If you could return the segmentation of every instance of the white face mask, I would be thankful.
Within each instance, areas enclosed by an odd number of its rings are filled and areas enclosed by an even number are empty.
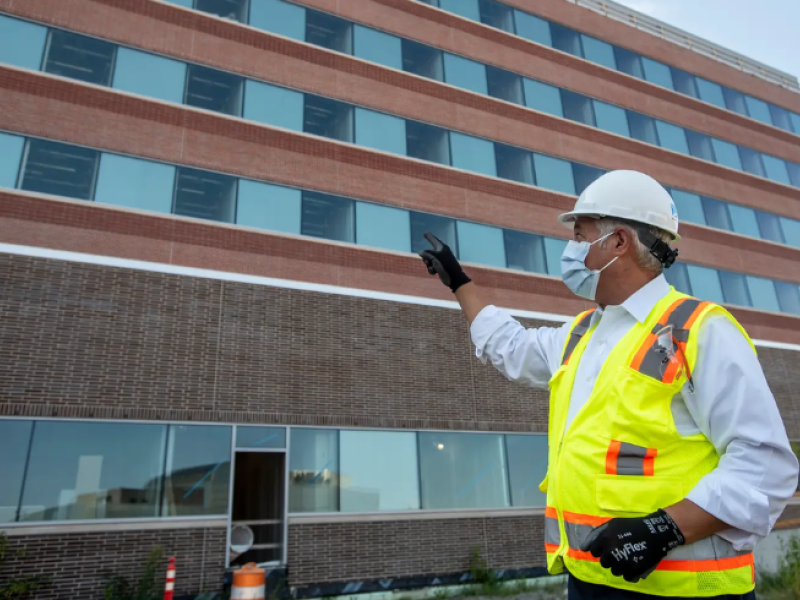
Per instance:
[[[595,300],[596,292],[599,281],[600,275],[606,268],[616,261],[618,257],[614,258],[600,270],[592,270],[585,266],[585,261],[591,246],[604,240],[614,234],[610,233],[591,243],[587,242],[569,241],[561,257],[561,263],[562,279],[569,289],[578,296],[591,301]]]

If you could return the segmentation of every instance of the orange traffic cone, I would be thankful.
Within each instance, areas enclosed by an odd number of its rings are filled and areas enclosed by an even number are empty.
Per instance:
[[[233,585],[230,596],[231,600],[264,600],[265,596],[265,573],[264,569],[258,568],[256,563],[249,563],[233,573]]]

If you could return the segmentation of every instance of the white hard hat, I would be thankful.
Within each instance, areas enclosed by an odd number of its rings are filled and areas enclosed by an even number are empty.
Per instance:
[[[679,241],[678,228],[679,221],[675,205],[668,191],[651,177],[640,172],[625,170],[616,170],[604,174],[588,186],[579,197],[572,211],[558,216],[558,221],[567,227],[572,228],[574,221],[581,216],[596,218],[611,217],[650,225],[670,233],[675,241]]]

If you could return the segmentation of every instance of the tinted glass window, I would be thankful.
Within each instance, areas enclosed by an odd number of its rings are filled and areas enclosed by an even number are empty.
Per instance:
[[[679,190],[673,189],[671,194],[677,209],[680,221],[704,225],[706,224],[706,220],[702,202],[698,195]]]
[[[346,54],[352,54],[353,45],[352,34],[353,27],[351,23],[335,16],[307,9],[306,14],[306,42]]]
[[[585,58],[597,64],[616,70],[617,68],[616,59],[614,53],[614,49],[612,45],[587,35],[581,34],[584,53]]]
[[[529,40],[550,47],[554,46],[548,22],[536,16],[515,9],[514,12],[517,35]]]
[[[185,103],[191,106],[240,117],[242,113],[242,106],[243,78],[232,74],[196,65],[189,65],[188,70]]]
[[[687,268],[693,294],[700,299],[720,304],[724,303],[723,294],[718,272],[714,269],[693,265],[687,265]]]
[[[630,137],[630,131],[626,113],[624,109],[595,100],[593,103],[597,126],[601,129],[627,137]]]
[[[744,275],[720,270],[719,274],[722,285],[724,298],[726,303],[741,306],[752,306],[746,280]]]
[[[408,211],[392,207],[362,202],[356,202],[356,243],[363,245],[401,252],[410,252],[410,242],[411,238],[410,225],[410,216]]]
[[[789,111],[774,105],[769,105],[769,108],[773,124],[777,127],[792,132],[793,130]]]
[[[306,27],[306,11],[304,7],[280,0],[251,0],[249,20],[251,26],[267,31],[285,36],[296,40],[305,41]]]
[[[186,71],[186,64],[158,56],[121,47],[118,49],[114,74],[113,87],[124,91],[179,104],[183,102]]]
[[[524,232],[511,230],[504,230],[504,238],[507,258],[508,268],[518,270],[535,273],[546,274],[547,269],[544,245],[544,240],[541,236]]]
[[[51,30],[44,70],[49,73],[104,86],[110,86],[114,61],[115,46],[107,42],[60,30]]]
[[[531,152],[515,147],[495,143],[495,151],[498,177],[530,185],[536,185],[533,167],[533,160]]]
[[[195,6],[197,10],[215,15],[225,19],[245,23],[247,22],[247,16],[248,0],[196,0]]]
[[[225,175],[183,167],[178,167],[173,213],[190,217],[231,223],[235,221],[235,216],[238,179]]]
[[[444,53],[444,69],[445,81],[451,85],[479,93],[484,95],[488,95],[486,72],[486,68],[483,64],[452,54]]]
[[[670,89],[675,89],[670,68],[667,65],[646,57],[642,57],[642,65],[646,80],[657,85]]]
[[[780,308],[774,282],[768,279],[750,276],[747,276],[747,282],[753,306],[758,309],[767,311],[780,312]]]
[[[524,78],[523,83],[525,95],[525,104],[530,108],[556,116],[563,117],[563,112],[559,88],[554,87],[544,83],[530,79]]]
[[[705,214],[707,224],[712,227],[729,231],[732,231],[733,229],[728,209],[728,205],[715,199],[703,197],[702,202]]]
[[[301,234],[326,239],[352,243],[355,241],[354,228],[354,202],[349,199],[331,195],[313,192],[302,192],[302,215]]]
[[[304,119],[303,131],[311,134],[347,142],[353,142],[353,109],[351,105],[321,97],[305,94]]]
[[[455,255],[459,257],[459,253],[456,229],[456,222],[454,219],[426,213],[416,212],[410,212],[411,234],[411,251],[416,254],[424,250],[430,249],[430,245],[424,237],[425,232],[430,232],[451,248]]]
[[[35,70],[40,70],[47,32],[45,27],[0,15],[0,63],[9,64],[17,67]]]
[[[406,155],[406,122],[401,118],[357,107],[355,111],[356,135],[355,142],[359,145],[399,155]]]
[[[749,173],[766,178],[766,174],[761,154],[750,149],[740,146],[739,149],[740,156],[744,170]]]
[[[800,287],[795,284],[777,281],[776,280],[775,285],[779,302],[782,312],[786,312],[791,314],[800,315]]]
[[[24,190],[87,200],[93,199],[94,187],[99,155],[97,151],[79,147],[36,139],[29,139],[20,187]]]
[[[725,101],[721,86],[717,84],[696,76],[696,80],[700,99],[704,101],[715,105],[722,108],[726,108]]]
[[[365,431],[340,431],[340,462],[341,466],[340,507],[341,512],[372,512],[384,510],[411,510],[420,508],[418,464],[417,455],[417,435],[413,432]]]
[[[751,117],[764,123],[772,125],[772,120],[768,104],[761,100],[750,96],[746,96],[746,102],[749,113]]]
[[[675,263],[669,268],[664,270],[664,274],[667,282],[677,290],[686,294],[692,295],[692,289],[687,268],[684,263]]]
[[[540,187],[572,195],[576,195],[576,188],[571,163],[567,161],[549,156],[538,154],[534,154],[534,165],[536,176],[537,185]]]
[[[173,193],[176,170],[174,166],[116,155],[104,153],[101,157],[95,197],[95,201],[124,207],[169,214],[172,209]]]
[[[450,165],[450,160],[449,136],[447,130],[414,121],[406,121],[407,149],[408,156],[441,164]]]
[[[614,47],[616,62],[619,70],[630,75],[642,79],[646,78],[645,77],[640,55],[639,55],[620,47]]]
[[[444,81],[443,54],[440,50],[405,39],[402,40],[403,63],[403,70],[424,77],[439,81]]]
[[[479,0],[480,16],[481,22],[490,26],[510,33],[514,33],[514,12],[511,7],[494,0]]]
[[[673,82],[675,86],[675,90],[688,96],[699,98],[699,93],[695,76],[691,74],[671,66]]]
[[[354,33],[354,55],[360,58],[399,70],[403,70],[402,47],[401,38],[370,28],[355,24]]]
[[[792,112],[791,114],[790,112],[790,117],[793,127],[794,132],[800,134],[800,114],[799,114]]]
[[[286,429],[279,427],[243,426],[236,427],[236,448],[271,449],[282,449],[286,447]]]
[[[689,147],[690,154],[695,157],[712,162],[715,162],[715,155],[713,149],[711,138],[701,133],[690,130],[685,130],[686,135]]]
[[[480,22],[480,13],[478,0],[439,0],[439,6],[444,10],[454,13],[471,20]]]
[[[779,243],[785,243],[785,239],[783,233],[780,219],[777,215],[760,211],[755,211],[760,233],[762,238]]]
[[[662,147],[687,155],[689,154],[689,149],[685,131],[683,128],[663,121],[657,120],[656,127],[661,148]]]
[[[240,225],[297,235],[301,234],[301,220],[302,206],[300,190],[248,180],[240,180],[238,187],[238,202],[236,214],[236,222]]]
[[[788,170],[790,179],[792,185],[796,187],[800,187],[800,165],[786,161],[786,166]]]
[[[730,216],[733,228],[736,233],[753,237],[759,238],[760,234],[755,212],[753,209],[733,204],[728,204],[727,206]]]
[[[561,258],[564,250],[567,245],[567,241],[562,239],[546,237],[545,240],[545,247],[546,253],[548,274],[552,276],[561,277]]]
[[[711,138],[715,156],[717,163],[730,168],[738,170],[742,170],[742,165],[737,146],[728,142],[715,138]]]
[[[324,512],[337,512],[339,508],[339,464],[338,431],[300,428],[292,428],[290,436],[289,467],[289,513]]]
[[[244,112],[244,118],[250,120],[295,131],[303,131],[304,98],[302,93],[292,90],[247,79]]]
[[[725,87],[723,89],[723,94],[727,108],[730,110],[746,116],[749,114],[745,100],[745,95],[738,91]]]
[[[23,137],[10,135],[4,133],[0,133],[0,187],[9,188],[15,188],[19,172],[23,149],[25,141]]]
[[[604,173],[604,171],[600,169],[586,165],[574,163],[573,168],[576,190],[576,194],[581,194],[587,187]]]
[[[767,155],[762,155],[762,159],[764,166],[767,178],[787,185],[791,185],[789,174],[784,160]]]
[[[552,22],[550,24],[553,47],[557,49],[579,57],[583,56],[581,44],[581,38],[579,33],[571,29]]]
[[[659,143],[655,120],[648,116],[631,111],[627,111],[630,131],[633,138],[654,145],[658,145]]]
[[[423,509],[445,509],[495,507],[504,507],[510,505],[506,475],[505,457],[502,435],[434,432],[419,432],[420,477]]]
[[[501,268],[506,268],[506,261],[503,230],[496,227],[463,221],[457,221],[457,226],[460,256],[461,261]]]
[[[783,217],[780,217],[780,222],[785,241],[788,244],[800,248],[800,221]]]
[[[595,126],[594,113],[591,98],[563,89],[562,88],[561,92],[564,115],[568,119],[591,126]]]
[[[524,96],[522,78],[518,75],[514,73],[493,67],[486,66],[488,94],[493,97],[520,105],[524,105]]]
[[[547,454],[548,448],[547,437],[543,435],[505,435],[507,454],[512,506],[546,506],[546,494],[539,491],[538,484],[545,479],[547,468]]]
[[[0,463],[0,480],[3,484],[0,488],[0,523],[6,523],[16,521],[25,470],[33,425],[33,421],[19,420],[0,420],[0,455],[3,459]]]

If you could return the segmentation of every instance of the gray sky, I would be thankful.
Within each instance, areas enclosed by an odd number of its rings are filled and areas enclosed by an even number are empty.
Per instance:
[[[615,0],[622,4],[737,52],[800,78],[800,0]]]

